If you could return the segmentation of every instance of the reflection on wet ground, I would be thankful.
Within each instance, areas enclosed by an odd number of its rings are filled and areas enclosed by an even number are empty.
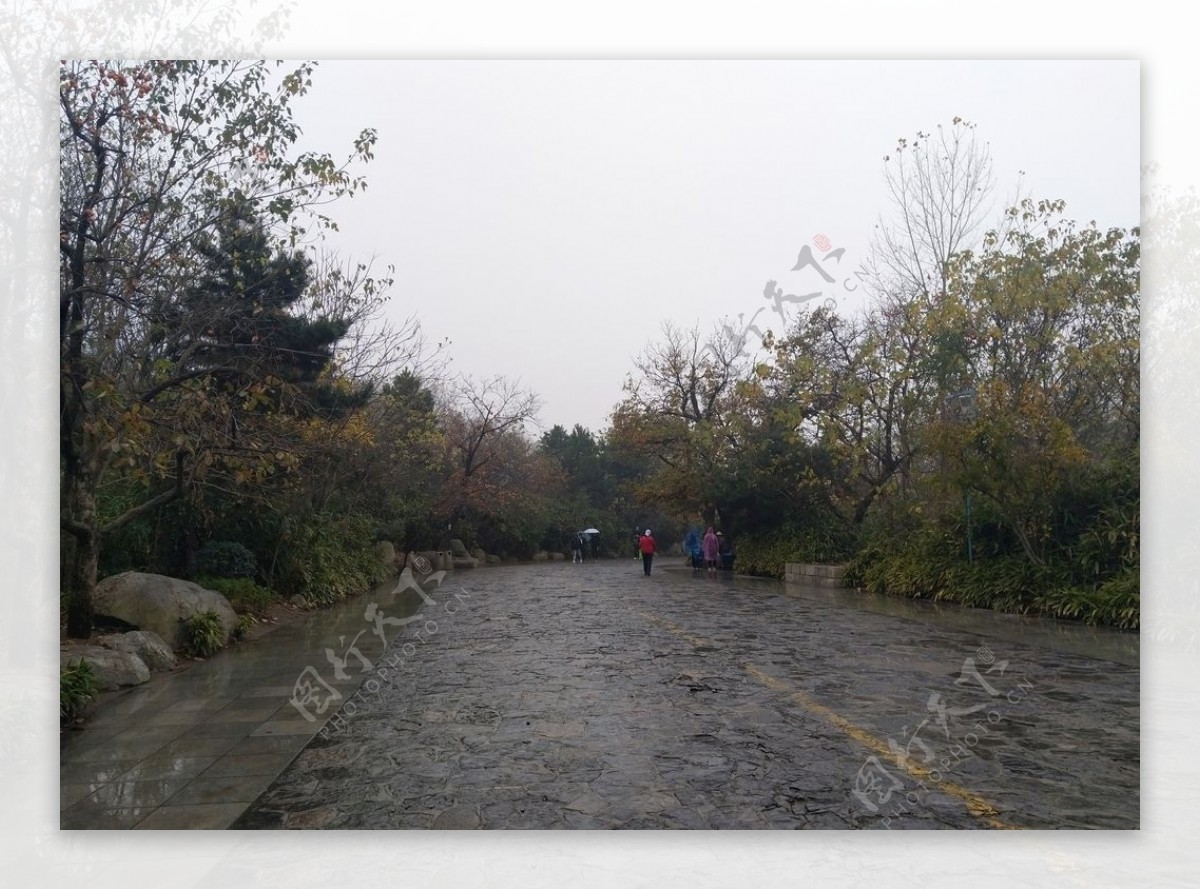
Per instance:
[[[750,591],[755,589],[783,592],[790,596],[839,607],[923,622],[995,639],[1004,640],[1102,659],[1133,667],[1140,665],[1140,637],[1138,633],[1037,616],[996,612],[989,609],[970,608],[954,604],[879,595],[847,588],[833,588],[724,574],[715,578],[713,582]],[[703,572],[672,565],[665,574],[680,583],[702,579]]]
[[[80,729],[63,732],[60,747],[60,828],[225,828],[254,800],[303,748],[331,715],[332,711],[306,719],[290,702],[302,672],[317,666],[329,671],[325,651],[330,646],[343,653],[342,643],[362,631],[365,604],[373,602],[397,619],[414,613],[421,600],[411,591],[396,594],[394,578],[366,595],[311,614],[256,641],[232,646],[209,659],[106,699],[103,708]],[[330,676],[329,685],[345,698],[359,688],[363,678],[347,673],[344,680]],[[369,632],[358,638],[358,647],[368,658],[377,656],[384,645]]]
[[[456,574],[423,607],[421,632],[397,634],[380,662],[393,666],[372,695],[317,736],[233,827],[736,828],[1094,828],[1139,826],[1140,735],[1137,636],[992,613],[736,578],[706,578],[668,564],[646,578],[635,560],[506,567]]]
[[[990,638],[1015,642],[1112,661],[1119,664],[1136,667],[1140,664],[1140,636],[1136,633],[1035,616],[1003,613],[948,604],[883,596],[854,590],[825,588],[785,583],[782,587],[788,594],[838,606],[901,618],[922,621]]]

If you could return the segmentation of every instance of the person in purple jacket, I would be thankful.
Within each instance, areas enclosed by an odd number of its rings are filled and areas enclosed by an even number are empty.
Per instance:
[[[709,526],[702,543],[703,554],[708,574],[715,575],[716,571],[717,562],[719,555],[719,543],[718,538],[712,526]]]

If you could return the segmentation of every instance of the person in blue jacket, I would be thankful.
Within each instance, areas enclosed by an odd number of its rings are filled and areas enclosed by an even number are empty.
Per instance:
[[[686,536],[684,544],[684,550],[689,560],[689,564],[694,568],[701,568],[701,544],[700,537],[697,530],[691,529]]]

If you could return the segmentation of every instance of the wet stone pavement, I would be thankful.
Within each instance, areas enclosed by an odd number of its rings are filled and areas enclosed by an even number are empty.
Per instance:
[[[387,650],[370,657],[371,669],[348,661],[359,690],[340,699],[340,709],[230,827],[237,828],[734,829],[1135,828],[1139,826],[1139,677],[1134,634],[1133,657],[1093,657],[1036,635],[988,633],[1006,623],[984,613],[975,630],[917,609],[911,615],[879,614],[849,605],[854,596],[726,577],[711,579],[660,559],[650,578],[633,559],[479,569],[424,582],[425,601],[412,623],[385,625]],[[312,665],[329,674],[320,649],[338,642],[314,644]],[[320,706],[321,686],[313,684],[309,705]]]
[[[381,655],[387,638],[364,631],[364,611],[372,601],[395,621],[411,615],[423,604],[417,593],[390,580],[358,598],[309,614],[254,641],[231,646],[204,662],[193,662],[175,673],[155,676],[149,683],[112,693],[83,725],[60,735],[60,827],[64,829],[226,829],[314,737],[334,710],[301,712],[291,704],[298,685],[311,682],[317,664],[327,671],[322,692],[329,702],[346,701],[364,684],[357,661],[339,677],[330,672],[324,649],[340,654],[349,639],[367,660]]]

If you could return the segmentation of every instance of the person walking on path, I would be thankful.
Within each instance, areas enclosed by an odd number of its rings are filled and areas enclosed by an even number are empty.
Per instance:
[[[572,540],[573,563],[582,563],[584,560],[584,547],[582,534],[576,533]]]
[[[714,528],[710,525],[704,537],[702,547],[706,567],[708,575],[715,575],[718,557],[719,545],[718,537],[715,533]]]
[[[648,577],[651,573],[651,567],[655,550],[655,542],[651,534],[651,529],[646,529],[644,534],[639,538],[639,549],[642,556],[644,573]]]
[[[701,568],[703,555],[701,537],[697,530],[691,528],[688,532],[684,542],[684,551],[688,558],[688,563],[693,569],[697,569]]]

